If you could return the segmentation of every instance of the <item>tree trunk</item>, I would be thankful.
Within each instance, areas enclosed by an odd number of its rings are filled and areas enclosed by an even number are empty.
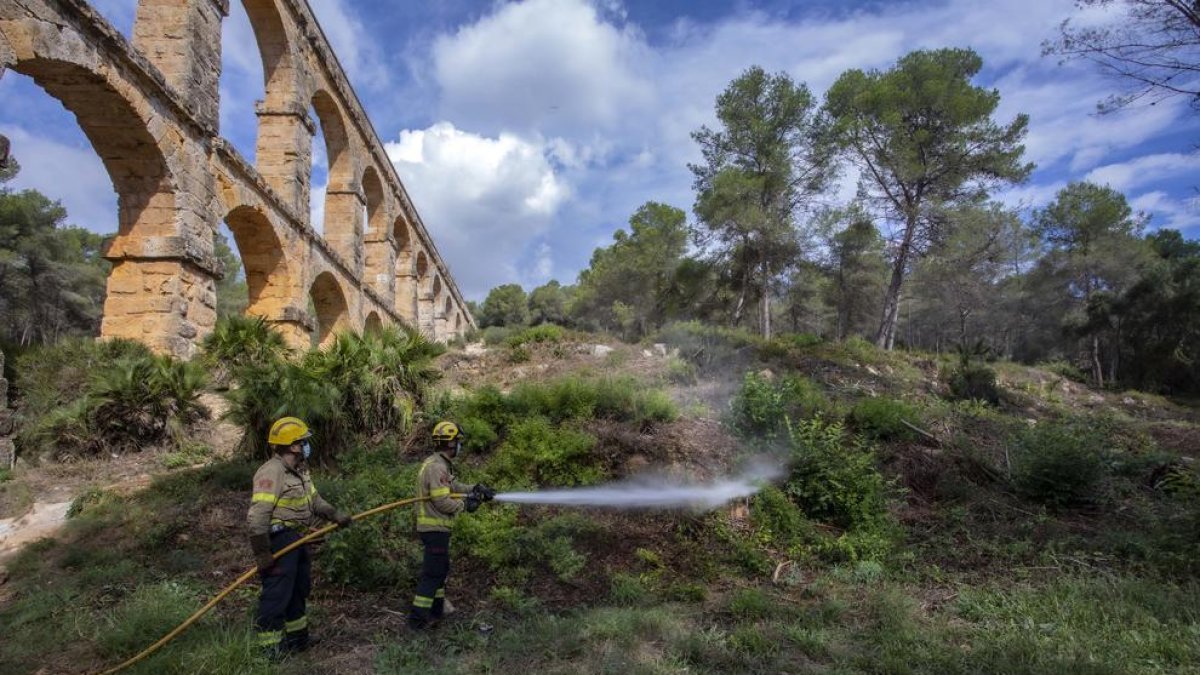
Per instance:
[[[769,263],[763,261],[763,279],[761,315],[761,320],[762,334],[765,339],[771,339],[770,288],[770,272]]]
[[[876,346],[882,349],[889,350],[893,348],[899,317],[899,308],[904,272],[916,227],[916,215],[910,215],[907,220],[904,236],[893,267],[892,276],[885,296],[882,319],[876,338]]]
[[[1104,378],[1102,365],[1100,355],[1099,339],[1098,335],[1094,335],[1092,339],[1092,355],[1093,376],[1099,389],[1104,387]]]

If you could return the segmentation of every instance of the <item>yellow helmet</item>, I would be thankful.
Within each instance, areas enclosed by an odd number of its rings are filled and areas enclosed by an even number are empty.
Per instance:
[[[431,436],[434,441],[441,442],[452,441],[460,437],[461,433],[459,428],[455,423],[448,421],[441,421],[434,426]]]
[[[311,433],[305,422],[295,417],[285,417],[276,421],[272,426],[269,433],[268,443],[272,445],[289,446],[299,441],[310,437]]]

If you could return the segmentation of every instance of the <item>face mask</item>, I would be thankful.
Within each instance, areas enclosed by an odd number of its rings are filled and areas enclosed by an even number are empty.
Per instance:
[[[305,460],[307,460],[310,458],[312,449],[310,444],[307,440],[301,444],[302,450],[302,455]]]

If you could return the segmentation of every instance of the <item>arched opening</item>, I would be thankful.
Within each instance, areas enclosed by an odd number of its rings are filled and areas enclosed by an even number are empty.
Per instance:
[[[431,335],[433,326],[434,296],[431,291],[428,259],[425,251],[419,251],[416,257],[416,274],[417,296],[416,328]]]
[[[229,15],[224,22],[222,36],[221,125],[222,135],[236,147],[248,161],[253,162],[266,182],[290,205],[301,210],[309,206],[313,124],[300,94],[299,75],[292,55],[291,38],[274,0],[243,0],[232,4]],[[258,119],[253,127],[248,123],[252,116]]]
[[[456,334],[462,334],[463,330],[463,316],[461,312],[457,312],[455,315],[454,327]]]
[[[435,274],[433,279],[432,292],[432,296],[435,301],[440,298],[443,288],[442,281],[439,274]]]
[[[177,258],[163,257],[155,243],[184,234],[175,196],[175,178],[150,128],[166,125],[145,102],[128,99],[120,92],[135,90],[116,79],[120,72],[113,68],[101,74],[62,59],[39,57],[11,63],[11,71],[29,77],[35,85],[73,114],[80,130],[100,160],[116,199],[115,236],[105,254],[114,263],[107,277],[100,331],[102,337],[123,337],[142,341],[157,351],[189,357],[193,350],[192,337],[210,327],[216,316],[209,305],[186,301],[187,289],[196,289],[198,296],[212,289],[210,273]],[[20,142],[12,152],[24,166],[21,172],[36,175],[39,171],[49,178],[42,188],[52,200],[63,196],[53,188],[66,175],[86,176],[86,166],[38,166],[39,156],[24,152]],[[75,211],[72,220],[87,222],[94,214]],[[149,298],[146,289],[160,289],[163,293]],[[108,201],[102,198],[94,202],[102,212]],[[97,217],[93,226],[104,225],[106,218]]]
[[[452,299],[448,294],[445,299],[443,311],[444,315],[448,318],[450,317],[453,311],[453,304]]]
[[[377,171],[373,166],[367,166],[361,179],[364,201],[361,219],[369,224],[364,234],[365,262],[365,278],[372,288],[387,301],[394,304],[395,281],[394,270],[396,251],[389,240],[391,232],[389,228],[387,208],[383,184]]]
[[[348,305],[344,294],[333,274],[329,272],[323,272],[314,280],[309,293],[317,325],[313,337],[313,346],[325,346],[329,344],[336,333],[348,329]]]
[[[382,183],[374,167],[368,166],[363,173],[362,185],[365,202],[365,219],[368,232],[385,234],[386,226],[386,210],[384,206],[384,191]]]
[[[360,268],[362,260],[361,245],[363,231],[362,214],[362,200],[353,174],[348,132],[341,109],[327,92],[320,90],[313,95],[312,104],[324,143],[324,155],[327,167],[327,178],[324,191],[323,212],[320,229],[325,239],[338,254],[351,264],[356,273]],[[318,174],[314,166],[314,184]]]
[[[409,229],[403,217],[397,217],[393,224],[393,237],[395,249],[395,311],[406,321],[410,323],[414,322],[416,318],[416,301],[417,297],[416,278],[413,262]]]
[[[364,333],[369,334],[378,334],[382,329],[382,321],[378,313],[373,311],[366,318],[364,326]]]
[[[281,320],[291,301],[293,280],[281,243],[267,217],[257,209],[245,205],[233,209],[224,219],[232,234],[243,266],[247,286],[248,298],[246,314],[265,317],[269,320]]]

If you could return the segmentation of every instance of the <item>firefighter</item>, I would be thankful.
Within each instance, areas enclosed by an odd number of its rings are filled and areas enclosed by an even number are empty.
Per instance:
[[[450,568],[450,534],[455,514],[461,511],[474,512],[482,501],[491,501],[496,492],[484,484],[469,486],[456,481],[452,462],[461,452],[463,436],[458,426],[452,422],[442,421],[435,425],[432,434],[434,452],[422,465],[417,478],[417,496],[430,498],[416,503],[416,528],[424,548],[422,567],[408,620],[412,630],[423,630],[440,621],[446,612],[445,584]],[[463,499],[451,497],[452,493],[467,493]]]
[[[311,454],[310,431],[304,421],[294,417],[285,417],[273,423],[267,439],[275,455],[258,469],[253,480],[253,494],[247,517],[250,544],[256,560],[262,587],[256,620],[259,644],[269,658],[277,659],[288,652],[305,650],[310,646],[306,612],[306,599],[311,588],[310,572],[311,560],[307,545],[295,549],[277,560],[272,559],[273,553],[301,539],[304,529],[314,525],[317,517],[336,523],[343,528],[352,525],[352,518],[332,506],[319,495],[307,469],[307,460]]]

